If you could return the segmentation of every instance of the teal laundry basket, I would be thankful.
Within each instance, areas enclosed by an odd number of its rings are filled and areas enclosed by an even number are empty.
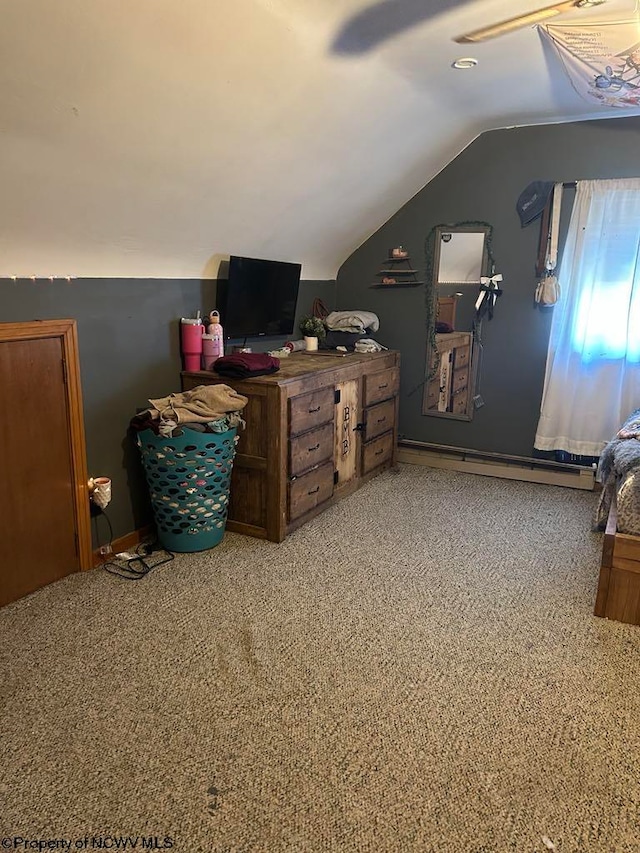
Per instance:
[[[138,432],[138,441],[154,514],[159,541],[166,550],[178,552],[192,552],[206,550],[219,544],[224,534],[228,511],[230,483],[237,438],[236,427],[222,433],[200,432],[183,426],[182,434],[169,437],[157,435],[150,429]]]

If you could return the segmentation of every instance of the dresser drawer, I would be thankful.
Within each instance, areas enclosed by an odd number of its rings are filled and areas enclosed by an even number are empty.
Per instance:
[[[452,393],[455,395],[458,392],[464,389],[468,386],[468,368],[463,368],[458,370],[454,370],[453,377]]]
[[[335,389],[331,386],[289,399],[289,417],[290,435],[295,435],[328,422],[333,422],[335,409]]]
[[[333,463],[329,462],[290,482],[289,487],[289,520],[292,521],[300,517],[328,499],[332,496],[334,487],[334,468]]]
[[[438,408],[438,406],[440,395],[440,387],[438,379],[434,379],[428,382],[426,390],[425,401],[426,408],[429,410]]]
[[[457,414],[467,414],[468,398],[468,391],[466,388],[452,398],[452,413]]]
[[[366,407],[390,398],[397,394],[399,386],[399,372],[398,368],[390,368],[390,369],[364,376],[364,394],[363,405]]]
[[[393,428],[395,421],[395,400],[391,399],[382,403],[377,404],[366,409],[364,413],[365,426],[364,439],[368,441],[385,432]]]
[[[470,345],[456,347],[454,351],[454,368],[457,369],[464,367],[468,367],[470,359]]]
[[[322,462],[332,459],[335,438],[333,422],[293,438],[289,442],[289,476],[296,476]]]
[[[393,456],[393,430],[367,443],[363,446],[362,467],[362,473],[365,474],[387,461]]]

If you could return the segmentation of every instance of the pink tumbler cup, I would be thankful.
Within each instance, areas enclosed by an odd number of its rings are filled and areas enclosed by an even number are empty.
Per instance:
[[[204,327],[200,319],[181,318],[181,344],[184,363],[184,369],[188,371],[199,371],[201,368],[201,359],[203,347],[203,343],[202,339]]]
[[[202,338],[203,342],[202,363],[202,369],[206,371],[214,371],[214,363],[218,357],[216,342],[212,335],[204,334]]]

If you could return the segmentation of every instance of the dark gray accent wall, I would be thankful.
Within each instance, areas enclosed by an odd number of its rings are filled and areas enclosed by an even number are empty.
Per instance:
[[[517,196],[533,180],[567,181],[640,176],[640,117],[501,130],[484,133],[344,262],[337,276],[338,309],[367,309],[379,315],[382,327],[374,337],[381,343],[402,353],[400,429],[401,436],[421,441],[531,457],[541,400],[552,309],[539,309],[534,304],[535,264],[540,231],[539,220],[522,229],[516,209]],[[504,293],[497,303],[494,319],[483,323],[484,355],[480,390],[485,403],[470,423],[421,415],[422,390],[410,393],[424,379],[426,339],[424,287],[382,290],[370,288],[391,246],[404,245],[418,269],[425,270],[424,240],[434,225],[468,220],[487,221],[494,227],[493,246],[497,271],[504,275]],[[563,223],[566,230],[572,194],[569,190]],[[478,290],[473,287],[463,300],[475,300]]]
[[[135,279],[96,279],[15,281],[0,278],[0,322],[72,318],[77,321],[86,434],[88,470],[91,476],[109,476],[112,480],[113,499],[107,510],[116,538],[150,522],[151,516],[146,487],[136,448],[127,437],[128,422],[139,408],[147,407],[149,399],[180,391],[179,317],[194,316],[198,308],[204,314],[215,307],[215,281]],[[310,312],[314,298],[320,297],[330,309],[335,305],[335,281],[306,281],[301,283],[296,318]],[[104,519],[98,519],[98,537],[102,543],[108,540],[109,531]],[[34,417],[38,417],[38,388],[24,388],[25,394],[32,394]],[[282,345],[284,338],[260,342],[256,349],[271,349]]]

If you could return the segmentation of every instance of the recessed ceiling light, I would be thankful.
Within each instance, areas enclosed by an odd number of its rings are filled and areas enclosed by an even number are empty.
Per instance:
[[[469,69],[474,67],[478,65],[478,60],[474,58],[470,57],[466,57],[455,60],[452,64],[453,69]]]

